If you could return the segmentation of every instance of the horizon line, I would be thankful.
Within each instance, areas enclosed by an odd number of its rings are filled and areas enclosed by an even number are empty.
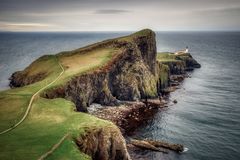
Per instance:
[[[22,33],[41,32],[69,32],[67,33],[74,32],[137,32],[142,30],[144,29],[139,29],[141,30],[71,30],[73,31],[68,30],[64,31],[66,30],[55,30],[57,31],[51,30],[53,31],[49,30],[45,31],[44,30],[34,31],[10,31],[0,30],[1,33],[5,32],[10,33],[8,32],[13,33]],[[157,32],[240,32],[240,30],[155,30],[151,29],[152,31]]]

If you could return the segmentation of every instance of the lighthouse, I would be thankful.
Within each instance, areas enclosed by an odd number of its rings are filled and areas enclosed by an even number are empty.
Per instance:
[[[189,53],[189,49],[188,46],[186,46],[185,53]]]

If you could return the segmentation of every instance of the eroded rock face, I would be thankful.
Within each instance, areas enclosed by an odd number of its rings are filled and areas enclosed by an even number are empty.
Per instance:
[[[81,53],[99,49],[105,47],[117,48],[120,52],[109,61],[106,65],[91,72],[85,73],[73,78],[66,84],[45,92],[43,96],[46,98],[55,98],[59,97],[68,99],[75,103],[78,111],[87,111],[87,107],[93,102],[102,104],[103,105],[118,105],[119,100],[126,100],[131,101],[148,98],[154,98],[158,96],[169,83],[169,71],[167,67],[156,61],[156,55],[157,53],[156,48],[155,33],[150,30],[143,30],[127,37],[126,39],[122,38],[104,41],[100,43],[97,43],[84,48],[76,53],[74,54],[79,54]],[[24,73],[28,71],[25,70],[18,73],[18,72],[13,75],[11,79],[11,84],[16,87],[30,84],[38,81],[46,77],[38,74],[35,77],[22,75]],[[30,65],[27,70],[35,70],[34,65]],[[44,56],[41,60],[45,61]],[[46,55],[45,58],[49,58]]]
[[[192,71],[195,68],[199,68],[202,66],[190,55],[192,54],[186,53],[181,54],[183,55],[178,55],[174,61],[170,61],[164,62],[163,63],[169,67],[170,73],[172,75],[178,75],[185,74],[187,70],[188,71]]]
[[[88,155],[94,160],[129,160],[131,159],[128,153],[126,146],[125,140],[121,134],[121,133],[117,127],[112,128],[112,127],[106,128],[108,127],[103,128],[89,129],[85,134],[77,138],[76,139],[75,141],[81,151]]]
[[[141,54],[142,58],[144,61],[149,67],[152,73],[155,73],[156,58],[157,54],[156,43],[155,37],[155,33],[152,31],[148,30],[148,33],[144,36],[140,36],[136,38],[135,38],[134,42],[136,43],[137,47]]]
[[[11,77],[9,78],[10,82],[9,86],[12,88],[16,87],[20,87],[34,83],[44,79],[46,77],[46,73],[40,73],[30,76],[26,73],[20,71],[16,71],[18,72],[13,73]]]
[[[107,45],[112,45],[120,50],[120,53],[116,56],[102,68],[76,77],[69,81],[65,87],[59,91],[59,88],[45,94],[45,97],[50,98],[63,97],[67,98],[75,103],[78,111],[87,111],[88,106],[93,103],[99,103],[103,105],[118,105],[119,100],[125,100],[132,101],[140,99],[151,98],[157,97],[164,88],[168,86],[169,74],[169,69],[156,61],[156,44],[154,32],[147,30],[144,34],[134,35],[130,41],[120,40],[114,40],[112,44],[109,41]]]
[[[147,97],[153,97],[157,96],[157,82],[158,80],[154,73],[156,68],[155,63],[157,59],[153,58],[152,60],[154,64],[155,65],[151,66],[153,64],[149,64],[145,61],[149,61],[150,60],[145,60],[143,56],[141,55],[145,53],[142,53],[136,46],[135,48],[129,49],[123,54],[122,55],[118,61],[112,66],[109,72],[109,86],[110,90],[114,97],[115,97],[120,100],[130,100],[130,101],[139,99]],[[147,57],[151,57],[152,53],[145,52]],[[154,68],[152,70],[151,67],[152,67]],[[149,48],[147,47],[145,46],[145,48]],[[147,54],[150,54],[149,56]]]
[[[189,71],[190,71],[194,69],[195,68],[199,68],[202,66],[189,54],[188,56],[184,57],[182,57],[182,59],[185,63],[186,65],[186,69],[184,70]]]
[[[89,74],[85,74],[81,76],[75,78],[69,82],[65,88],[65,97],[66,97],[75,103],[78,111],[87,111],[87,107],[92,103],[94,102],[99,103],[105,105],[117,105],[117,100],[111,93],[108,86],[108,73],[104,72],[100,71],[102,72],[96,72]]]
[[[185,71],[186,67],[186,64],[182,61],[172,61],[168,62],[164,62],[164,64],[168,66],[170,71],[170,74],[173,75],[178,75],[185,74],[186,70]]]

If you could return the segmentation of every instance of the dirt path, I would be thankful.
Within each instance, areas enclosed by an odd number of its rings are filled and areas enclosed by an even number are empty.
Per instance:
[[[37,91],[31,98],[26,111],[24,115],[18,123],[17,123],[13,126],[1,132],[0,131],[0,135],[8,132],[20,125],[26,118],[28,115],[32,106],[34,100],[37,95],[42,91],[57,81],[62,75],[65,71],[62,65],[61,65],[59,61],[58,60],[58,65],[61,67],[62,71],[58,76],[57,78],[47,85]]]
[[[69,135],[68,133],[66,134],[61,138],[59,142],[54,145],[50,150],[41,156],[38,160],[43,160],[55,151],[63,142]]]

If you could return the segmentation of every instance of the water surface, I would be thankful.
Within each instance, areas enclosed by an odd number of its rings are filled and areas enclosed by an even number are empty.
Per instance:
[[[148,125],[140,128],[137,132],[135,137],[140,138],[162,139],[171,142],[183,144],[190,150],[180,155],[171,153],[169,155],[153,152],[145,152],[144,157],[154,160],[160,159],[193,160],[239,160],[240,158],[240,96],[240,33],[227,32],[223,33],[215,32],[206,32],[192,33],[194,32],[168,33],[158,33],[157,39],[158,41],[158,49],[162,51],[169,51],[177,50],[183,46],[189,46],[191,55],[202,64],[202,69],[197,69],[192,73],[191,78],[186,78],[182,85],[182,88],[171,94],[170,99],[177,99],[178,103],[157,114],[152,121],[149,121]]]
[[[179,155],[172,153],[165,155],[155,152],[144,152],[143,157],[152,160],[157,160],[161,158],[175,160],[211,160],[215,159],[222,160],[240,160],[240,69],[240,32],[158,32],[156,37],[157,39],[157,46],[159,51],[175,51],[189,46],[192,55],[203,66],[192,73],[191,78],[187,78],[183,83],[182,88],[171,94],[170,99],[177,99],[178,103],[156,114],[153,120],[148,122],[148,125],[140,127],[137,131],[135,137],[140,138],[163,139],[171,142],[184,144],[190,151]],[[100,40],[126,35],[126,33],[101,32],[83,33],[0,33],[0,90],[8,88],[8,79],[13,72],[17,70],[22,70],[34,60],[44,54],[54,54],[61,51],[75,49]]]

